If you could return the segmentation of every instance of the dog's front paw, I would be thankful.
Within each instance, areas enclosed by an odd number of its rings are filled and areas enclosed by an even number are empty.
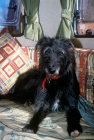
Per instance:
[[[68,132],[70,136],[74,137],[78,137],[82,132],[82,128],[80,124],[76,125],[74,125],[68,126]]]
[[[39,128],[35,126],[31,126],[30,124],[26,125],[22,130],[24,132],[32,133],[36,133],[38,129]]]
[[[74,130],[74,131],[70,133],[70,136],[74,137],[78,137],[80,134],[81,133],[77,130]]]

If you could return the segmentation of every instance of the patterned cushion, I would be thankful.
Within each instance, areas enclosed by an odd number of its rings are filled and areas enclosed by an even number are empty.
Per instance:
[[[37,48],[35,51],[34,56],[35,68],[38,68],[39,66],[39,59],[40,51],[40,47],[38,45]]]
[[[17,43],[15,40],[9,33],[5,32],[0,38],[0,93],[3,94],[7,93],[11,87],[12,87],[16,80],[19,75],[20,74],[26,71],[32,67],[34,66],[34,64],[33,60],[28,57]]]
[[[30,56],[28,57],[34,61],[35,48],[34,47],[26,46],[25,47],[21,47],[21,48],[25,53],[27,56]]]
[[[34,47],[26,46],[27,47],[22,47],[22,49],[25,53],[25,54],[29,56],[29,58],[33,60],[34,62],[34,67],[37,68],[38,68],[39,64],[39,55],[40,51],[38,50],[40,50],[38,46],[36,52]]]

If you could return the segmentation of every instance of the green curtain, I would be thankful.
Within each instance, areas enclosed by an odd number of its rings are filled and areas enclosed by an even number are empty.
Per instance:
[[[39,6],[40,0],[22,0],[22,3],[24,7],[26,15],[27,23],[27,24],[24,30],[24,36],[28,39],[32,39],[30,40],[36,41],[42,37],[43,36],[43,32],[39,21]]]
[[[72,25],[73,18],[74,14],[73,15],[74,10],[75,0],[60,0],[62,9],[61,18],[61,22],[57,32],[57,35],[56,36],[60,38],[61,37],[70,38],[74,36]]]

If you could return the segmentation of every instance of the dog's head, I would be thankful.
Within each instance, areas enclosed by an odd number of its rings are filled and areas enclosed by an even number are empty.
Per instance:
[[[47,37],[42,37],[44,38],[40,39],[36,45],[36,50],[38,46],[40,49],[39,64],[39,68],[43,70],[47,75],[58,75],[69,72],[71,70],[73,70],[75,63],[75,50],[73,45],[69,39],[60,38],[60,39],[53,38]]]

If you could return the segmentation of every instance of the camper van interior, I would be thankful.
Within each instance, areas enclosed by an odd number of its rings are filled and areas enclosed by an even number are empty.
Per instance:
[[[94,140],[94,0],[32,0],[0,0],[0,134],[0,140],[53,140],[72,140],[76,139],[83,140]],[[79,83],[80,92],[79,99],[77,107],[81,115],[80,123],[82,127],[82,132],[77,135],[78,131],[76,129],[74,134],[71,136],[67,129],[67,122],[66,113],[63,109],[62,111],[57,109],[49,114],[43,119],[39,125],[39,128],[36,134],[29,130],[24,132],[23,129],[29,122],[35,112],[35,105],[28,101],[24,104],[16,103],[10,100],[5,99],[1,99],[4,95],[9,95],[10,91],[12,95],[12,93],[15,88],[13,88],[19,75],[28,71],[29,69],[34,68],[38,69],[40,60],[40,50],[38,47],[35,51],[35,46],[40,39],[45,36],[52,38],[60,38],[69,39],[72,43],[75,49],[75,54],[76,68],[75,68],[77,79]],[[45,50],[44,52],[48,55],[49,51]],[[75,120],[72,125],[75,126]],[[73,51],[73,48],[69,49]],[[57,105],[57,101],[55,105]]]

